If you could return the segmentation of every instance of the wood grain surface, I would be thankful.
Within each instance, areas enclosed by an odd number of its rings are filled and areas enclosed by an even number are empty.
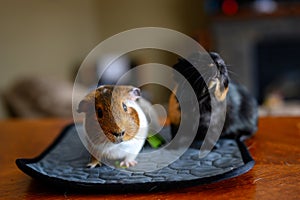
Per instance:
[[[289,118],[287,117],[278,117],[274,118],[261,118],[259,122],[259,129],[255,136],[248,140],[246,143],[250,151],[256,162],[256,164],[250,172],[235,178],[212,184],[186,188],[181,190],[173,190],[165,192],[128,194],[88,194],[80,192],[57,190],[50,186],[33,179],[20,171],[15,164],[15,158],[29,158],[34,157],[41,153],[54,139],[65,125],[71,122],[71,120],[65,119],[20,120],[9,120],[0,122],[0,199],[119,199],[163,199],[240,199],[300,199],[300,117]]]

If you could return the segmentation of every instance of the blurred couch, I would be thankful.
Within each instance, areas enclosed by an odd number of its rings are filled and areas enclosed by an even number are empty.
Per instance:
[[[3,95],[4,104],[7,109],[9,113],[10,117],[34,118],[41,117],[63,117],[67,118],[72,117],[72,99],[73,83],[71,82],[55,79],[57,78],[30,76],[17,79],[13,84],[13,85],[6,90]],[[79,94],[77,95],[84,95],[86,90],[83,86],[82,89],[78,90]]]

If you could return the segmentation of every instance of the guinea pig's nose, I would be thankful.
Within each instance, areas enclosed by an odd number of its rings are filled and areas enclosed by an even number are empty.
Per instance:
[[[125,131],[121,131],[123,132],[112,132],[112,136],[113,134],[115,138],[115,142],[113,142],[117,144],[123,142],[123,137],[125,133]]]
[[[123,137],[125,133],[125,131],[121,131],[123,132],[112,132],[112,136],[113,135],[116,137]]]

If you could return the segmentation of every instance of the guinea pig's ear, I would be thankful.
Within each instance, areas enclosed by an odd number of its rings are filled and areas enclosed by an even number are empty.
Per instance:
[[[93,108],[94,110],[94,107],[90,107],[92,106],[90,105],[95,103],[95,92],[93,92],[91,93],[86,96],[85,97],[84,99],[80,101],[77,111],[79,113],[84,112],[86,113]]]
[[[139,98],[141,97],[141,93],[139,88],[133,87],[135,88],[132,88],[129,92],[131,100],[135,100],[134,101]]]

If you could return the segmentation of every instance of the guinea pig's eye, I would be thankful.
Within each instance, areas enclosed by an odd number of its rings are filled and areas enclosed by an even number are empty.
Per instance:
[[[102,118],[103,117],[103,113],[101,108],[97,108],[97,114],[98,118]]]
[[[127,106],[123,103],[122,102],[122,106],[125,112],[127,112]]]

